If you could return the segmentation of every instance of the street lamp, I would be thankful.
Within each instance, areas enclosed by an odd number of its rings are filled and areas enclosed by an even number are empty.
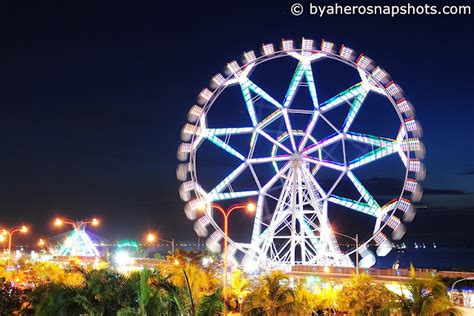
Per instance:
[[[37,245],[41,248],[43,248],[45,246],[46,242],[42,239],[40,238],[38,241]]]
[[[26,234],[28,231],[28,227],[24,225],[21,225],[23,226],[12,228],[14,229],[6,230],[8,229],[3,229],[2,233],[3,237],[2,238],[1,237],[2,241],[6,239],[6,236],[8,239],[8,258],[7,265],[10,266],[11,264],[11,251],[12,241],[12,237],[14,233],[19,232],[23,234]]]
[[[354,241],[355,242],[356,256],[356,274],[358,277],[359,273],[359,254],[358,250],[359,246],[359,241],[358,234],[355,235],[355,238],[338,232],[332,231],[334,233],[341,236],[345,237]]]
[[[68,219],[56,218],[54,221],[54,225],[58,227],[60,227],[64,225],[64,224],[71,225],[75,230],[79,230],[87,225],[97,226],[101,223],[100,222],[97,218],[94,218],[86,220],[76,221]]]
[[[465,277],[467,278],[463,278],[458,280],[454,282],[451,288],[451,292],[450,290],[451,295],[450,296],[451,302],[453,302],[453,294],[454,288],[456,284],[462,281],[468,281],[466,280],[473,281],[474,279],[474,277]]]
[[[165,242],[170,244],[172,248],[172,254],[175,254],[175,242],[174,238],[170,240],[159,238],[153,233],[148,233],[146,236],[146,240],[148,243],[152,243],[156,241],[160,241]]]
[[[256,208],[255,204],[251,203],[245,204],[236,204],[232,205],[226,210],[218,204],[212,203],[210,208],[219,210],[223,216],[224,220],[224,260],[224,277],[223,275],[224,280],[223,284],[224,290],[224,300],[227,301],[228,297],[227,289],[228,255],[228,225],[229,217],[234,210],[245,209],[249,212],[253,213]]]
[[[155,241],[156,240],[156,236],[152,233],[148,233],[146,238],[147,240],[147,242],[151,243]]]

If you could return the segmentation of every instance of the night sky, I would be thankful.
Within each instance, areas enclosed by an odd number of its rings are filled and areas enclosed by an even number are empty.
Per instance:
[[[324,38],[364,52],[387,70],[402,87],[415,107],[424,131],[423,140],[427,148],[424,206],[408,229],[407,238],[474,242],[472,227],[474,220],[474,108],[472,103],[474,63],[473,20],[472,16],[408,16],[391,18],[386,16],[333,16],[321,18],[307,15],[295,17],[288,12],[292,1],[244,1],[208,4],[204,1],[30,1],[3,1],[0,8],[0,225],[32,224],[34,236],[49,236],[57,234],[48,224],[58,214],[73,218],[102,217],[104,226],[94,232],[111,240],[118,238],[139,238],[146,229],[157,229],[163,238],[190,239],[195,237],[191,222],[186,219],[177,191],[178,183],[175,176],[176,151],[187,112],[200,91],[214,74],[221,71],[227,62],[239,58],[243,51],[260,48],[261,43],[279,43],[282,38],[291,38],[298,42],[303,37],[313,38],[318,43]]]

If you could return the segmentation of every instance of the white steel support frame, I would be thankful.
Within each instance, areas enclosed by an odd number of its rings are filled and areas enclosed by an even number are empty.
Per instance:
[[[208,205],[214,202],[256,197],[257,203],[250,243],[238,243],[223,234],[222,228],[215,222],[209,206],[204,216],[217,232],[210,236],[217,239],[228,238],[231,246],[245,254],[244,262],[266,266],[289,266],[297,264],[308,264],[342,266],[354,266],[351,255],[360,250],[362,255],[366,255],[368,243],[373,240],[386,248],[389,243],[381,232],[386,226],[396,231],[400,221],[394,214],[397,208],[405,212],[408,208],[405,196],[417,189],[417,183],[409,179],[410,172],[417,172],[415,163],[410,164],[414,155],[422,151],[422,146],[415,136],[416,125],[410,116],[411,109],[398,94],[397,86],[390,84],[386,86],[382,83],[386,74],[378,67],[371,71],[367,70],[366,62],[361,55],[357,62],[326,51],[294,49],[275,53],[269,46],[264,46],[265,55],[255,59],[240,68],[231,63],[231,73],[214,92],[206,91],[202,93],[207,100],[194,128],[183,129],[183,133],[191,133],[190,169],[191,181],[183,183],[183,190],[193,190],[196,199]],[[396,200],[381,206],[354,174],[354,170],[375,161],[397,153],[407,170],[404,176],[406,184]],[[401,123],[400,130],[394,138],[390,138],[352,132],[351,127],[370,92],[384,95],[394,105]],[[348,253],[342,253],[329,220],[328,213],[331,203],[376,218],[373,236]],[[357,69],[361,81],[323,102],[319,101],[311,64],[326,58],[337,60]],[[250,79],[250,73],[257,65],[268,60],[289,55],[299,61],[284,99],[279,102]],[[214,187],[206,191],[199,186],[196,170],[196,154],[201,143],[206,140],[242,162]],[[234,85],[239,85],[252,126],[221,128],[212,128],[207,125],[206,113],[223,90]],[[292,101],[300,87],[306,87],[311,98],[313,111],[292,108]],[[357,200],[333,194],[334,190],[343,178],[348,178],[361,197]],[[373,147],[371,151],[351,160],[347,160],[345,144],[348,140]],[[324,114],[342,105],[349,105],[349,111],[341,127],[335,127]],[[327,168],[340,174],[328,190],[324,190],[317,180],[319,168]],[[255,190],[235,191],[232,185],[248,169],[255,180]],[[331,160],[321,154],[326,147],[339,143],[343,146],[344,162]],[[250,139],[248,152],[241,152],[232,146],[231,136],[247,134]],[[317,141],[312,135],[321,119],[334,129],[334,133]],[[308,124],[304,130],[293,130],[290,113],[308,114]],[[264,181],[255,170],[255,165],[270,165],[274,170],[274,176]],[[269,222],[264,220],[263,212],[266,198],[278,200]],[[266,117],[258,117],[256,107],[261,100],[274,107],[274,111]],[[286,129],[276,138],[265,130],[278,119]],[[269,142],[273,149],[265,155],[259,156],[254,152],[260,142]],[[269,193],[275,186],[283,184],[278,198]],[[403,207],[398,207],[398,203],[404,197]],[[408,120],[413,123],[409,126],[404,123]],[[188,199],[186,191],[182,196]]]

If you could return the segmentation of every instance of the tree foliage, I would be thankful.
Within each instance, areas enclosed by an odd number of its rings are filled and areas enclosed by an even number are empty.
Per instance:
[[[354,276],[349,280],[344,283],[343,287],[338,296],[337,301],[337,306],[339,310],[350,312],[349,315],[388,315],[390,308],[395,306],[396,302],[395,294],[390,291],[383,285],[374,283],[368,275],[362,274],[358,276]]]
[[[2,277],[0,280],[0,311],[5,314],[13,314],[13,312],[20,309],[25,299],[22,291],[17,288],[13,287],[11,283],[7,281]]]
[[[224,305],[225,305],[222,299],[222,288],[218,288],[215,292],[209,295],[204,296],[201,301],[199,308],[198,316],[211,316],[220,315],[222,311],[223,311],[225,307]]]
[[[402,293],[399,297],[403,315],[436,315],[442,313],[446,315],[459,315],[459,311],[453,308],[453,306],[447,294],[447,289],[444,283],[435,278],[429,279],[417,279],[415,276],[414,269],[412,266],[410,279],[405,285],[404,283],[405,291],[401,286]]]
[[[281,271],[272,271],[272,272],[261,277],[251,293],[247,297],[243,303],[243,313],[249,315],[258,315],[263,314],[271,316],[275,316],[284,312],[289,313],[293,312],[295,309],[295,291],[290,286],[289,281],[289,277]]]

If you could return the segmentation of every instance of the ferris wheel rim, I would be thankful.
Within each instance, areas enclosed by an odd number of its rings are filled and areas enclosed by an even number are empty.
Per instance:
[[[358,71],[363,71],[366,76],[370,76],[370,71],[360,67],[353,61],[347,60],[333,53],[323,52],[314,48],[310,53],[315,54],[322,53],[326,59],[328,58],[345,64]],[[193,149],[190,154],[189,162],[192,169],[190,172],[191,180],[199,185],[198,174],[196,168],[196,157],[198,146],[194,148],[196,139],[196,135],[192,134],[191,142]],[[388,99],[394,108],[401,123],[402,128],[406,129],[405,122],[402,112],[397,107],[396,100],[389,94],[387,89],[382,83],[375,81],[377,85],[384,93],[385,98]],[[260,56],[252,63],[254,68],[263,63],[280,58],[287,57],[291,57],[288,51],[280,50],[269,56]],[[205,117],[219,96],[229,86],[223,85],[213,91],[212,98],[203,105],[203,111],[202,116]],[[373,232],[370,237],[356,248],[344,253],[344,256],[349,256],[353,254],[362,247],[368,245],[380,231],[381,233],[387,225],[387,221],[380,225],[378,230]],[[206,215],[210,217],[211,223],[214,229],[222,234],[223,238],[226,238],[229,243],[233,245],[243,253],[247,252],[241,248],[242,243],[236,242],[228,236],[226,236],[219,225],[217,224],[212,216]],[[406,191],[402,188],[400,193],[396,199],[396,204],[390,212],[392,216],[398,210],[398,204]],[[405,166],[404,186],[408,180],[410,172],[409,168]],[[406,150],[407,159],[410,160],[412,154],[410,150]],[[225,79],[225,81],[231,80],[234,75],[230,74]],[[240,67],[241,71],[250,64],[245,64]],[[295,49],[291,52],[301,52],[303,49]],[[199,125],[200,119],[196,121],[195,126]],[[263,195],[259,192],[257,196]],[[318,62],[319,60],[310,62]],[[404,131],[406,132],[408,136],[408,131]]]

